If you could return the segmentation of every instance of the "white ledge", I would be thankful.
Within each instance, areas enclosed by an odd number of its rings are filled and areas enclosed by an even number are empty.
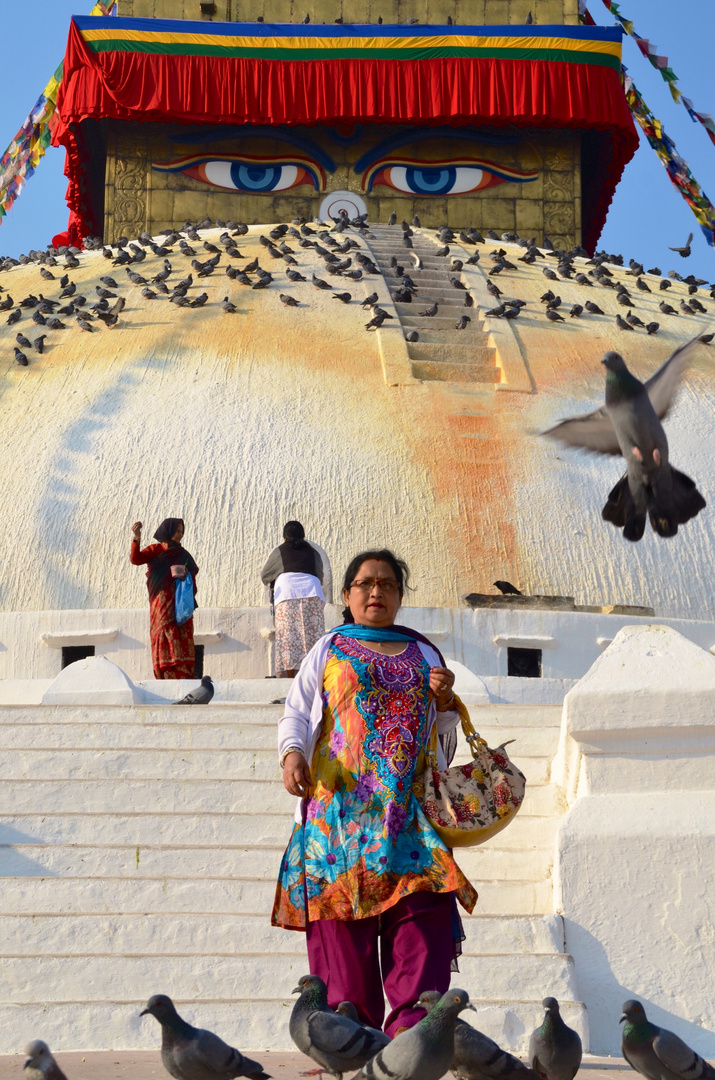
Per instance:
[[[196,644],[206,645],[209,644],[215,644],[222,640],[225,635],[222,631],[206,631],[202,632],[194,632],[194,640]]]
[[[555,638],[546,636],[532,637],[502,634],[494,637],[492,642],[498,647],[506,648],[509,647],[545,649],[554,647],[558,644]]]
[[[597,644],[602,648],[606,648],[612,644],[613,638],[605,637],[601,636],[596,639]]]
[[[85,644],[90,645],[111,641],[117,638],[120,632],[119,628],[55,632],[47,632],[40,635],[42,642],[49,647],[58,648],[68,646]]]
[[[433,641],[443,641],[450,637],[451,631],[447,629],[441,629],[437,630],[423,630],[424,636]]]

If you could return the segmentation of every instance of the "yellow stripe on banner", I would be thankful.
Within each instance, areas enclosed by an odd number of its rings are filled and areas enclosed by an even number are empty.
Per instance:
[[[232,36],[103,28],[81,30],[83,38],[88,41],[116,40],[164,43],[226,48],[279,49],[294,48],[300,50],[332,49],[385,49],[402,50],[434,48],[527,49],[542,51],[547,49],[604,54],[621,57],[621,43],[616,42],[554,37],[498,37],[455,35],[380,37],[368,37]]]

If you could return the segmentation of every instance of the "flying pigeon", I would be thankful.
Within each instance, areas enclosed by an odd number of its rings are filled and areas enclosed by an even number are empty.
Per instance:
[[[385,1044],[386,1037],[381,1033],[376,1033],[347,1017],[334,1012],[328,1007],[326,985],[317,975],[302,976],[293,992],[300,994],[291,1013],[289,1024],[291,1038],[300,1051],[313,1059],[321,1070],[341,1080],[344,1072],[353,1072],[372,1060]]]
[[[455,1028],[455,1049],[450,1071],[460,1080],[537,1080],[534,1072],[515,1057],[502,1049],[491,1039],[462,1019],[458,1019]],[[421,994],[415,1006],[429,1012],[441,998],[439,991],[428,991]]]
[[[204,705],[209,703],[214,695],[214,688],[212,680],[210,676],[207,675],[202,677],[200,685],[196,690],[190,692],[182,699],[173,703],[181,705]]]
[[[355,1080],[440,1080],[451,1067],[455,1050],[455,1027],[459,1013],[466,1009],[473,1009],[466,991],[454,988],[444,994],[423,1020],[397,1036],[362,1068]]]
[[[715,1080],[715,1069],[692,1050],[675,1034],[648,1021],[642,1004],[635,1000],[628,1000],[623,1004],[620,1022],[624,1024],[621,1044],[623,1056],[631,1067],[649,1080],[704,1080]]]
[[[575,1031],[567,1026],[561,1017],[558,1002],[554,997],[546,997],[542,1003],[546,1011],[543,1022],[531,1035],[529,1046],[529,1060],[532,1068],[542,1080],[573,1080],[580,1066],[582,1057],[582,1046],[580,1037]]]
[[[26,1059],[24,1065],[25,1074],[28,1080],[68,1080],[57,1064],[47,1044],[41,1040],[34,1040],[25,1047]]]
[[[682,247],[671,247],[668,249],[677,253],[684,258],[689,257],[691,253],[691,244],[694,234],[690,233],[685,245]]]
[[[179,1016],[170,998],[160,994],[151,997],[141,1015],[153,1015],[161,1025],[162,1031],[161,1057],[167,1072],[177,1080],[228,1080],[245,1076],[257,1080],[271,1080],[258,1062],[244,1056],[210,1031],[193,1027]]]
[[[676,350],[644,384],[628,370],[621,354],[607,351],[602,362],[607,369],[605,404],[589,414],[564,420],[543,434],[595,452],[623,456],[626,462],[626,472],[609,494],[601,517],[624,530],[624,538],[635,542],[642,538],[647,515],[654,531],[665,538],[675,536],[679,526],[698,514],[707,505],[692,480],[669,465],[668,443],[661,421],[668,413],[686,364],[699,343],[698,336]]]

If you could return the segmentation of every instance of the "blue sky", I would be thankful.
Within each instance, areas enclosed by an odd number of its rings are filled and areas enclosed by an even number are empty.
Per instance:
[[[672,268],[715,282],[715,249],[708,247],[690,210],[670,183],[662,165],[644,139],[619,184],[599,246],[637,258],[647,267],[658,266],[665,272]],[[11,140],[63,56],[70,15],[88,13],[93,0],[28,0],[23,4],[5,4],[3,10],[2,63],[0,69],[0,153]],[[621,13],[634,21],[637,32],[655,43],[680,78],[679,87],[701,112],[715,113],[715,82],[712,71],[713,45],[715,41],[715,2],[708,0],[621,0]],[[16,255],[33,247],[43,247],[54,234],[66,228],[64,151],[51,148],[0,227],[0,254]],[[711,200],[715,203],[715,149],[701,125],[693,123],[682,105],[675,105],[662,78],[640,54],[631,38],[624,38],[624,61],[649,107],[660,120]],[[601,0],[589,0],[589,10],[597,22],[608,26],[614,21]],[[692,256],[685,260],[667,250],[670,245],[682,245],[691,231],[695,233]]]

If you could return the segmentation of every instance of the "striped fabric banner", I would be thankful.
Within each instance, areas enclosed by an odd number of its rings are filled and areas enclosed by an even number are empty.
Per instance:
[[[74,21],[88,49],[93,53],[124,52],[174,56],[194,56],[302,61],[345,59],[426,60],[445,58],[535,60],[596,65],[620,70],[622,34],[618,28],[571,26],[461,26],[345,25],[341,26],[181,22],[152,19],[117,18],[104,20],[76,17]]]

